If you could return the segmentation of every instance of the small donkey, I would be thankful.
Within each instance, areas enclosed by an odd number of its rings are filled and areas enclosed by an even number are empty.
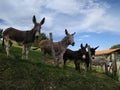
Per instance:
[[[57,64],[62,63],[63,63],[63,54],[65,53],[66,49],[69,45],[72,45],[72,47],[75,43],[73,37],[73,36],[75,33],[75,32],[72,34],[69,34],[67,30],[68,29],[65,29],[65,33],[66,35],[61,41],[57,42],[53,42],[53,48],[55,53],[55,57],[57,60]],[[41,48],[41,50],[44,57],[47,53],[48,54],[52,55],[52,51],[51,47],[52,49],[51,41],[49,40],[42,40],[41,42],[40,40],[39,46],[35,49]]]
[[[80,47],[82,48],[76,51],[73,51],[69,49],[68,48],[64,54],[63,58],[64,62],[64,68],[66,65],[66,61],[69,60],[73,60],[75,65],[75,69],[78,71],[80,71],[80,64],[81,60],[83,63],[84,61],[86,65],[90,63],[87,61],[86,60],[86,51],[87,53],[86,49],[88,45],[86,43],[85,48],[81,43]]]

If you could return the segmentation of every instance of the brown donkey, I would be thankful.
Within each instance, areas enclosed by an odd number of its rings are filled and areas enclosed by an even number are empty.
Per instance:
[[[33,20],[34,26],[32,30],[24,31],[19,30],[11,27],[6,29],[3,33],[3,41],[2,45],[4,46],[4,38],[6,42],[6,48],[7,56],[10,56],[9,50],[12,44],[11,40],[12,42],[12,40],[23,44],[22,56],[22,60],[23,58],[28,59],[28,54],[31,46],[35,39],[36,38],[40,35],[41,27],[44,23],[45,22],[45,18],[42,19],[40,23],[37,23],[35,16],[33,16]]]
[[[53,42],[53,48],[55,53],[55,57],[57,61],[57,64],[62,63],[63,63],[63,55],[65,52],[67,47],[70,45],[74,46],[75,42],[74,41],[73,36],[75,33],[75,32],[72,34],[69,34],[67,30],[65,28],[65,33],[66,35],[61,41],[57,42]],[[52,49],[51,42],[50,40],[42,40],[41,42],[40,40],[39,46],[33,50],[40,48],[41,48],[41,50],[44,57],[47,53],[48,54],[52,55],[52,51],[51,47]]]

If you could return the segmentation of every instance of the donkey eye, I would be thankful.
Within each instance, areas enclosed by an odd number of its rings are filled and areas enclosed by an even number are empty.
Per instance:
[[[69,42],[71,42],[71,39],[69,39]]]

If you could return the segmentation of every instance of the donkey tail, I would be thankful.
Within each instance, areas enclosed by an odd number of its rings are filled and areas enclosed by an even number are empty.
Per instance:
[[[38,47],[34,48],[31,50],[36,50],[40,48]]]

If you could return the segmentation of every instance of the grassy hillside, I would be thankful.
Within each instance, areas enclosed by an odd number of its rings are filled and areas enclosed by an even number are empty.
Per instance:
[[[48,56],[47,59],[48,59],[45,64],[42,63],[40,50],[36,51],[30,51],[30,59],[28,60],[21,60],[21,50],[23,50],[19,47],[12,47],[11,52],[12,57],[6,57],[6,54],[4,49],[3,49],[0,44],[0,90],[120,90],[120,82],[116,81],[102,73],[94,71],[86,72],[88,73],[83,72],[81,73],[75,71],[73,67],[70,67],[70,64],[66,69],[55,67],[54,65],[50,64],[49,60],[53,59],[52,58]]]

